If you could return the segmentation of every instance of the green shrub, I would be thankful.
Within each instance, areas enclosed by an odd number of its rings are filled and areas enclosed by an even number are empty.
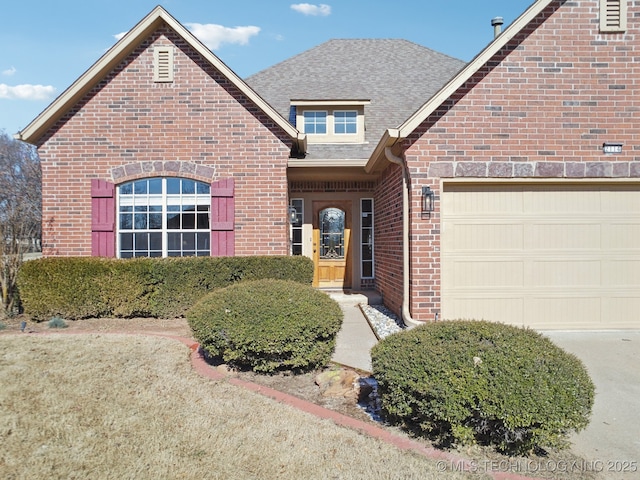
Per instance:
[[[111,316],[122,317],[146,316],[168,318],[184,315],[185,311],[211,290],[225,287],[237,281],[269,278],[288,279],[311,285],[313,274],[313,261],[305,257],[215,257],[111,259],[91,257],[61,257],[40,259],[24,263],[17,278],[23,310],[38,322],[56,315],[71,319]]]
[[[565,448],[567,435],[573,430],[579,431],[587,425],[594,397],[594,385],[580,360],[556,346],[547,338],[532,330],[483,321],[448,321],[429,324],[389,336],[372,349],[372,363],[374,375],[378,382],[383,415],[386,419],[416,433],[439,441],[444,445],[474,443],[492,445],[505,453],[526,453],[538,447]]]
[[[7,326],[5,323],[1,322],[0,323],[0,330],[4,330],[8,327]]]
[[[313,278],[313,261],[307,257],[297,256],[248,256],[246,257],[192,257],[161,259],[156,259],[153,265],[152,281],[154,288],[150,298],[150,308],[153,316],[168,318],[180,316],[211,290],[227,287],[235,282],[270,278],[290,280],[311,285]]]
[[[99,317],[109,313],[109,309],[99,289],[99,279],[105,277],[109,270],[107,260],[100,258],[73,258],[45,258],[26,262],[21,266],[18,277],[18,284],[21,302],[25,312],[32,316],[34,320],[41,321],[52,316],[60,316],[72,319],[92,317]]]
[[[206,353],[235,367],[263,373],[270,373],[281,370],[302,371],[324,366],[329,362],[335,346],[335,337],[341,325],[343,314],[338,304],[325,294],[309,286],[290,281],[266,279],[239,283],[210,293],[187,312],[186,316],[195,336]]]
[[[96,283],[96,287],[99,291],[100,300],[106,307],[105,315],[122,318],[143,317],[154,316],[150,304],[150,298],[153,292],[153,286],[149,280],[154,262],[146,258],[135,258],[125,260],[109,259],[106,263],[107,267]]]
[[[67,328],[68,326],[64,319],[60,317],[54,317],[49,320],[48,325],[49,328],[54,328],[58,329]]]

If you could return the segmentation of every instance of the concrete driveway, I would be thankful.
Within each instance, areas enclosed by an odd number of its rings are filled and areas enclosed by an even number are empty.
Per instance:
[[[596,387],[596,394],[591,421],[586,429],[572,437],[573,446],[572,451],[581,456],[602,472],[604,478],[640,478],[640,330],[629,331],[588,331],[584,332],[548,331],[541,332],[558,345],[582,360],[589,372]]]

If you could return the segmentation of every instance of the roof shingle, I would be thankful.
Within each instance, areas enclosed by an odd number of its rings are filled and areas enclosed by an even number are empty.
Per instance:
[[[308,146],[309,156],[317,158],[367,158],[387,128],[393,128],[401,124],[433,95],[464,66],[465,62],[405,40],[393,39],[333,39],[246,78],[248,84],[285,118],[289,118],[290,103],[292,99],[303,100],[371,100],[365,107],[366,144],[312,144]]]

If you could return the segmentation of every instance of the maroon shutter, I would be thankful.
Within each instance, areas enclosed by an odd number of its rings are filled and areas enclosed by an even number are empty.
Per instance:
[[[234,189],[234,178],[224,179],[211,183],[211,256],[234,256],[235,252],[235,233],[234,228],[235,212]]]
[[[91,184],[92,210],[92,256],[115,257],[115,184],[106,181],[97,179],[92,179]]]

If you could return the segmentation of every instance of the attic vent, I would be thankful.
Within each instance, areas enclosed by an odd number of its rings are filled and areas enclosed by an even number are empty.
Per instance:
[[[160,47],[156,47],[154,51],[154,82],[173,82],[174,78],[173,63],[174,50],[173,46],[162,46]]]
[[[627,23],[627,0],[600,0],[600,32],[622,32],[626,31]]]

